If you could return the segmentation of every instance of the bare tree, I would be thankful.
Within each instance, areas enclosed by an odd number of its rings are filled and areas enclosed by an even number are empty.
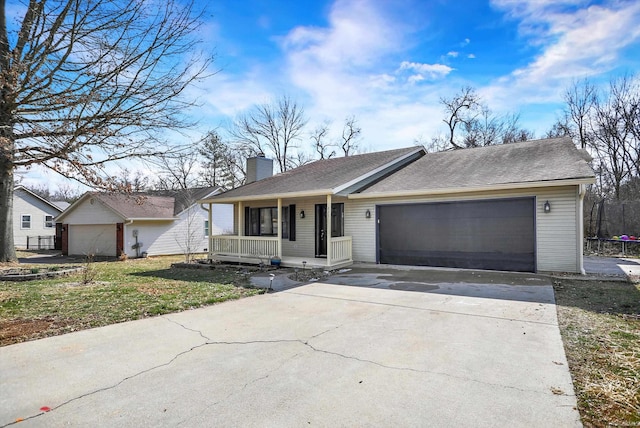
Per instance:
[[[565,92],[564,99],[566,103],[566,115],[571,126],[569,127],[572,137],[579,142],[582,149],[586,149],[589,142],[589,124],[591,112],[597,101],[597,92],[595,87],[586,79],[582,81],[574,81],[570,88]]]
[[[442,137],[438,137],[430,143],[432,147],[445,147],[456,149],[474,147],[479,147],[498,144],[504,144],[527,140],[533,137],[533,132],[520,127],[518,114],[508,114],[501,116],[494,115],[472,88],[467,87],[450,99],[441,98],[440,102],[444,107],[447,116],[443,121],[448,125],[448,140],[445,145]]]
[[[140,170],[132,171],[128,168],[121,168],[118,174],[115,175],[115,182],[118,187],[123,189],[128,192],[140,192],[146,190],[149,186],[149,178],[143,173]]]
[[[197,187],[203,183],[200,181],[199,166],[199,155],[197,151],[186,151],[169,156],[160,157],[157,165],[161,168],[158,173],[158,179],[155,184],[156,190],[184,190]]]
[[[361,129],[358,125],[358,122],[355,116],[352,115],[345,118],[344,126],[342,131],[340,145],[341,148],[345,157],[357,153],[358,149],[358,141],[361,135]]]
[[[590,128],[589,137],[600,161],[600,165],[606,173],[604,178],[612,188],[616,199],[620,198],[621,185],[629,178],[640,175],[640,169],[638,165],[640,153],[638,149],[639,142],[635,136],[629,123],[627,111],[633,103],[633,99],[638,97],[631,79],[625,76],[611,81],[607,98],[602,99],[596,98],[593,107],[593,112],[589,122]]]
[[[231,135],[237,145],[254,154],[264,153],[273,156],[278,164],[280,172],[288,171],[294,164],[297,157],[297,148],[296,144],[300,138],[307,121],[304,114],[304,109],[288,96],[283,96],[272,102],[256,106],[248,112],[238,117],[230,130]]]
[[[163,130],[188,126],[183,112],[193,103],[180,96],[189,84],[203,77],[212,59],[195,54],[198,41],[195,37],[200,22],[192,9],[193,4],[170,0],[160,3],[150,1],[108,0],[83,1],[73,0],[28,1],[18,22],[8,26],[5,1],[0,1],[0,262],[16,259],[12,229],[12,204],[15,168],[40,165],[86,184],[108,188],[115,183],[103,172],[105,163],[126,158],[151,156],[167,151],[159,142]]]
[[[328,159],[336,156],[335,150],[329,151],[330,148],[334,146],[329,139],[330,126],[330,122],[325,121],[314,129],[310,135],[314,151],[318,153],[320,159]]]
[[[545,138],[556,138],[568,136],[571,136],[570,127],[566,116],[557,120],[545,134]]]
[[[477,116],[481,112],[483,107],[477,94],[473,88],[469,87],[465,87],[451,99],[441,98],[440,102],[444,107],[447,117],[443,120],[448,127],[449,134],[448,137],[448,142],[451,147],[457,149],[465,147],[456,141],[456,129],[461,125],[469,125]]]

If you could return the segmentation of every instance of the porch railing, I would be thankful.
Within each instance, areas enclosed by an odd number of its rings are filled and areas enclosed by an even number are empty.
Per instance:
[[[220,235],[210,237],[210,244],[209,253],[211,256],[218,255],[230,255],[242,257],[267,258],[274,256],[278,254],[278,237],[272,237],[244,236],[228,235]]]
[[[352,236],[345,236],[339,237],[331,238],[331,257],[330,264],[332,265],[338,262],[352,261]]]

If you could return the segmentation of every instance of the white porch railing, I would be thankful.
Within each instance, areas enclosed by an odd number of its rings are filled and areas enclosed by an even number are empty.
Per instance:
[[[331,259],[329,262],[330,266],[339,262],[352,261],[352,236],[344,236],[340,237],[331,238]]]
[[[210,256],[219,255],[229,255],[242,257],[269,258],[278,254],[278,237],[272,237],[245,236],[227,235],[219,235],[210,237],[210,247],[209,252]]]
[[[251,259],[267,259],[278,254],[278,237],[272,237],[246,236],[226,235],[210,236],[209,258],[214,258],[217,256],[226,256]],[[339,264],[347,262],[352,262],[352,237],[350,236],[331,238],[331,259],[326,261],[326,265],[330,267]],[[287,255],[283,255],[284,262],[287,260]],[[296,257],[290,254],[289,256]]]

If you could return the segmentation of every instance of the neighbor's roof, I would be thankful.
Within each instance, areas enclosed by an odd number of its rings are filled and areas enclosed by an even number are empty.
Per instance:
[[[21,191],[43,202],[58,211],[61,212],[64,210],[61,208],[56,204],[38,195],[32,191],[21,185],[14,187],[14,196],[17,192]]]
[[[595,178],[593,171],[585,159],[585,153],[581,153],[569,138],[556,138],[443,152],[428,154],[376,183],[352,197],[359,198],[397,194],[422,194],[456,192],[497,188],[561,185],[570,181],[593,182]]]
[[[182,190],[174,190],[130,193],[132,194],[122,193],[88,192],[61,214],[57,219],[61,219],[87,199],[94,198],[126,220],[147,219],[159,220],[173,219],[179,214],[197,202],[198,199],[209,196],[220,190],[218,187],[207,187]]]
[[[176,216],[191,206],[199,200],[203,199],[212,195],[220,192],[221,188],[219,187],[204,187],[202,188],[197,188],[174,190],[166,190],[150,191],[145,194],[156,196],[172,197],[175,201],[173,214]]]
[[[217,202],[240,200],[244,198],[257,198],[271,196],[288,196],[320,194],[334,194],[371,176],[391,166],[395,163],[424,151],[422,147],[415,146],[406,148],[321,160],[236,188],[218,195],[210,199]]]
[[[170,219],[174,217],[174,197],[169,197],[148,195],[143,193],[124,194],[118,193],[101,193],[97,192],[90,195],[99,200],[105,205],[126,219]]]

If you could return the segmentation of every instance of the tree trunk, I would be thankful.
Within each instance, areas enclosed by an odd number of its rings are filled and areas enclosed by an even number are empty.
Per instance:
[[[6,135],[6,131],[0,130],[0,262],[7,262],[17,260],[14,243],[13,226],[13,205],[14,179],[12,159],[13,155],[13,142]]]

